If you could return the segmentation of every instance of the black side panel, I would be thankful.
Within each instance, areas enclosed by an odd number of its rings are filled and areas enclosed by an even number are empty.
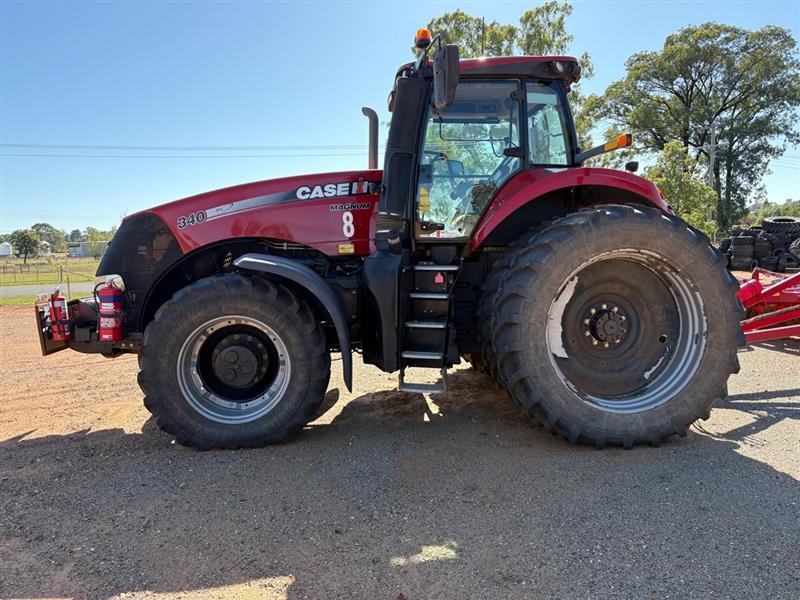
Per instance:
[[[398,220],[409,219],[410,200],[413,195],[416,176],[417,154],[422,120],[426,115],[425,104],[427,99],[430,82],[424,79],[416,77],[410,78],[404,77],[396,81],[396,98],[385,153],[384,176],[384,188],[379,207],[379,213]]]
[[[362,275],[366,308],[362,312],[369,319],[370,323],[365,323],[362,332],[363,357],[365,363],[375,365],[387,372],[392,372],[398,369],[398,314],[397,310],[398,294],[398,279],[403,255],[394,255],[387,252],[378,252],[365,259]]]
[[[125,287],[124,321],[127,329],[136,330],[140,321],[140,315],[149,291],[162,273],[182,258],[183,254],[174,236],[159,217],[150,213],[142,213],[123,221],[105,252],[95,275],[119,274],[123,279]]]

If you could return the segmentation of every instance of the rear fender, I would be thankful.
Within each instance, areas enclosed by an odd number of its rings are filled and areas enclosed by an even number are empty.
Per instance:
[[[473,251],[484,244],[504,245],[516,236],[502,235],[502,240],[494,239],[503,231],[499,228],[508,222],[509,217],[513,216],[514,230],[520,229],[519,234],[537,224],[529,221],[530,215],[541,213],[544,220],[561,216],[585,206],[597,204],[622,204],[632,202],[652,206],[672,215],[672,209],[664,202],[655,184],[643,178],[620,170],[600,168],[571,168],[558,171],[535,169],[521,172],[505,184],[494,198],[476,226],[470,244]],[[549,207],[541,206],[542,210],[534,210],[537,204],[543,205],[556,199],[559,203]]]
[[[253,253],[249,253],[241,256],[234,261],[234,265],[239,269],[270,274],[287,279],[301,286],[316,298],[326,311],[335,328],[341,350],[344,382],[348,390],[352,392],[352,355],[348,329],[345,315],[334,293],[321,277],[310,268],[293,260],[272,255]]]

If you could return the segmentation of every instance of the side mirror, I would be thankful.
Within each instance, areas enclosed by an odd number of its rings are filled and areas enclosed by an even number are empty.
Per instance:
[[[459,53],[458,46],[450,44],[439,47],[435,53],[433,62],[434,76],[434,96],[433,101],[436,108],[440,110],[445,109],[451,105],[455,99],[456,89],[459,79]]]

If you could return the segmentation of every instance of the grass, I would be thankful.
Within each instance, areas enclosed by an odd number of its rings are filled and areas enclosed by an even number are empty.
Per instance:
[[[4,306],[25,305],[33,306],[37,295],[21,295],[19,296],[4,296],[0,297],[0,306]]]
[[[98,260],[91,258],[78,258],[66,259],[62,256],[55,256],[46,260],[39,258],[29,260],[27,264],[15,259],[0,261],[0,286],[5,287],[38,284],[54,284],[66,282],[67,277],[73,282],[93,281],[99,262]]]
[[[33,306],[35,302],[37,295],[32,295],[27,295],[0,296],[0,306]],[[65,288],[62,292],[69,300],[83,298],[91,295],[91,293],[75,293],[68,297],[66,296],[66,292]]]

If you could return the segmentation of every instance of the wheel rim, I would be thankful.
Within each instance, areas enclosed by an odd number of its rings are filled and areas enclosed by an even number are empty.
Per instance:
[[[707,328],[703,301],[691,279],[662,256],[652,251],[621,249],[600,255],[578,267],[567,278],[550,306],[546,328],[548,352],[551,364],[564,384],[583,401],[603,411],[615,413],[635,413],[653,409],[677,395],[692,378],[704,355]]]
[[[195,329],[185,340],[178,355],[177,373],[180,390],[191,407],[208,419],[227,424],[242,424],[259,418],[274,409],[287,389],[291,370],[289,357],[285,344],[273,329],[261,321],[248,317],[236,315],[215,318],[207,321]]]

